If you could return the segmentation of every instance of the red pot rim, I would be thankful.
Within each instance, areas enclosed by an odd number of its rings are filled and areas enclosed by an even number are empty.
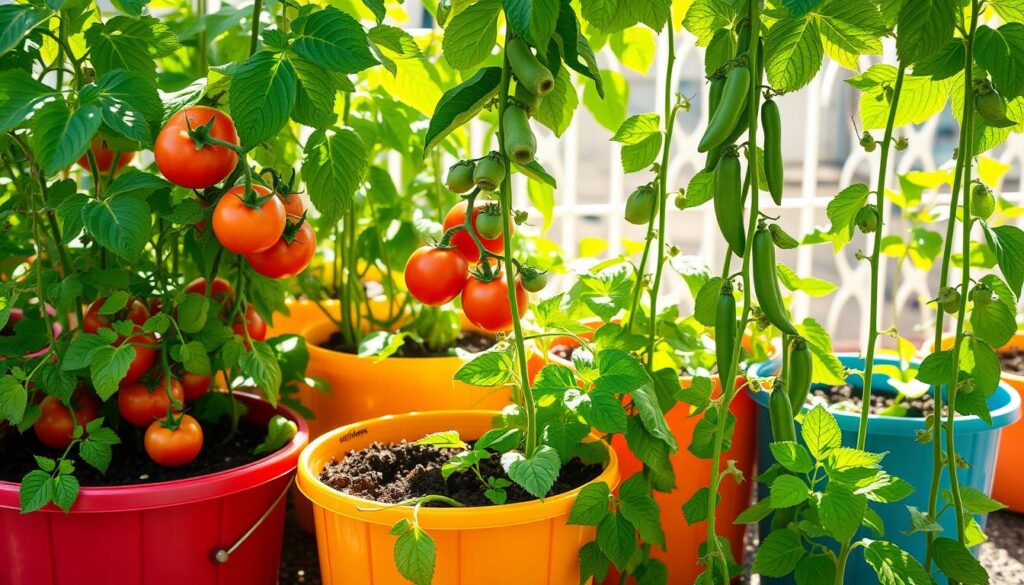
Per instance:
[[[71,513],[102,513],[134,511],[181,505],[222,497],[255,487],[294,472],[296,467],[299,453],[309,440],[309,430],[306,421],[298,414],[286,406],[279,404],[274,411],[294,421],[298,428],[297,434],[287,446],[268,456],[242,466],[196,477],[156,483],[119,486],[82,487]],[[20,509],[19,496],[19,484],[0,480],[0,508]],[[265,400],[252,394],[237,393],[234,395],[248,404],[263,403],[267,409],[273,408]],[[64,513],[50,503],[42,512]]]

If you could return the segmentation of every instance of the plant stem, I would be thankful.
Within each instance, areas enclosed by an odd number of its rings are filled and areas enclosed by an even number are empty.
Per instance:
[[[664,103],[665,137],[661,162],[658,173],[658,204],[656,212],[659,223],[657,235],[657,257],[653,282],[650,291],[650,306],[647,360],[646,366],[649,373],[653,373],[655,351],[657,335],[657,301],[665,260],[666,223],[667,213],[667,177],[675,117],[679,107],[673,105],[672,76],[675,58],[674,38],[672,20],[671,3],[668,3],[666,28],[668,35],[668,44]]]
[[[249,48],[249,55],[251,56],[255,53],[258,46],[260,27],[260,21],[262,10],[262,0],[255,0],[254,2],[252,14],[252,25]]]
[[[850,552],[850,542],[846,542],[842,544],[838,558],[836,562],[836,571],[834,585],[843,585],[846,566]]]
[[[206,18],[207,12],[207,0],[197,0],[197,16],[200,21],[200,27],[197,38],[198,68],[200,76],[205,76],[208,71],[208,47]]]
[[[750,319],[751,305],[751,282],[749,276],[752,246],[759,213],[757,181],[748,182],[750,210],[741,274],[744,283],[742,316],[736,331],[732,359],[724,368],[719,364],[722,401],[719,407],[713,449],[707,513],[707,547],[713,563],[720,563],[723,585],[730,585],[728,566],[716,532],[716,504],[721,475],[721,456],[729,408],[736,393],[735,376],[738,368],[743,336]],[[748,99],[748,143],[752,149],[756,147],[761,79],[758,57],[761,31],[760,22],[761,2],[754,0],[749,3],[749,12],[751,24],[751,33],[747,64],[750,69],[752,82]],[[758,177],[758,156],[748,156],[748,176]],[[709,567],[713,574],[714,564]]]
[[[896,115],[905,74],[906,64],[901,62],[898,71],[891,99],[889,113],[880,150],[879,174],[876,191],[876,207],[878,214],[878,225],[873,237],[873,247],[870,260],[871,278],[870,290],[869,329],[863,378],[863,396],[867,397],[862,403],[858,430],[857,449],[864,450],[867,438],[874,359],[879,333],[878,321],[879,303],[879,275],[881,259],[881,247],[884,231],[883,211],[885,198],[884,196],[887,179],[887,167]]]
[[[501,184],[499,194],[501,206],[502,226],[504,241],[504,268],[510,308],[513,321],[514,340],[520,374],[526,423],[524,456],[528,459],[532,457],[537,445],[536,407],[530,383],[526,352],[516,292],[516,276],[512,257],[511,206],[512,205],[510,184],[512,177],[511,163],[506,153],[504,142],[505,135],[504,114],[508,102],[510,82],[510,67],[507,52],[503,52],[503,61],[501,83],[498,95],[498,131],[497,136],[499,148],[505,167],[505,179]],[[472,215],[472,209],[467,209],[468,214]]]

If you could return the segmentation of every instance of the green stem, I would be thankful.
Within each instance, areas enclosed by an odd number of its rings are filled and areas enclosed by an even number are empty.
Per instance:
[[[629,318],[626,324],[626,332],[631,334],[639,309],[639,305],[642,292],[644,277],[652,243],[654,236],[653,232],[656,215],[653,213],[648,222],[647,231],[643,250],[640,262],[636,267],[636,277],[631,294],[631,303],[629,313]]]
[[[498,98],[498,146],[506,170],[505,179],[501,184],[499,194],[501,204],[502,228],[504,239],[504,268],[510,308],[513,321],[514,339],[521,382],[526,424],[524,455],[527,459],[531,458],[536,448],[538,439],[536,407],[530,383],[526,352],[516,292],[516,275],[514,271],[515,266],[512,259],[511,196],[510,184],[512,177],[511,163],[505,151],[505,142],[504,113],[508,103],[510,82],[510,66],[507,53],[504,51],[501,82]],[[471,216],[471,208],[467,212]]]
[[[836,571],[834,585],[843,585],[845,572],[846,567],[850,552],[850,542],[845,542],[841,547],[839,555],[836,564]]]
[[[207,74],[209,65],[208,60],[208,47],[206,18],[207,12],[207,0],[197,0],[197,16],[200,21],[200,27],[197,38],[198,68],[200,76],[204,76]]]
[[[751,205],[741,272],[743,283],[743,309],[733,346],[733,357],[723,371],[720,363],[719,368],[722,397],[714,438],[707,515],[707,547],[714,563],[719,563],[723,585],[729,585],[730,580],[725,554],[717,538],[716,527],[716,504],[721,475],[720,471],[722,450],[728,411],[736,392],[734,380],[738,368],[743,336],[750,319],[752,301],[751,296],[750,266],[752,245],[759,212],[758,191],[755,180],[748,183],[748,199]],[[761,2],[755,0],[749,3],[749,12],[751,24],[751,36],[747,60],[752,80],[748,102],[748,145],[756,146],[761,79],[758,58],[761,30],[760,21]],[[758,177],[758,156],[748,156],[750,177]],[[713,573],[713,564],[709,569]]]
[[[253,55],[257,50],[259,39],[260,25],[260,21],[262,10],[262,0],[255,0],[252,13],[252,25],[249,48],[249,56]]]
[[[871,281],[870,288],[869,330],[867,343],[865,367],[863,377],[863,394],[857,440],[857,449],[864,450],[867,438],[874,359],[879,333],[878,321],[879,303],[879,275],[881,259],[881,246],[884,230],[883,212],[885,201],[884,195],[887,177],[887,167],[896,115],[905,74],[906,64],[900,63],[892,94],[889,113],[880,150],[879,174],[876,191],[876,208],[879,215],[877,229],[873,237],[873,246],[870,262]]]

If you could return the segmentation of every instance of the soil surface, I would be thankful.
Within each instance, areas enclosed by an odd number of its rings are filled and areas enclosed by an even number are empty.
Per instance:
[[[903,414],[891,411],[896,399],[896,394],[885,391],[873,391],[869,410],[871,414],[911,418],[917,418],[926,416],[934,410],[934,398],[929,394],[913,399],[903,398],[899,406],[906,408]],[[848,385],[825,388],[814,388],[809,399],[811,403],[824,403],[834,410],[860,412],[863,398],[863,389]]]
[[[998,353],[999,358],[1002,371],[1015,374],[1024,374],[1024,348],[1012,348]]]
[[[441,449],[431,445],[418,445],[403,441],[389,444],[375,443],[363,450],[349,452],[342,461],[333,461],[325,465],[320,475],[320,480],[331,487],[344,493],[386,504],[392,504],[429,495],[443,495],[469,506],[489,506],[494,504],[484,496],[484,489],[479,480],[472,471],[453,473],[446,482],[441,475],[441,466],[461,450]],[[602,470],[601,465],[586,465],[575,458],[563,468],[549,495],[567,492],[596,478]],[[480,463],[480,472],[483,477],[507,478],[496,455]],[[507,489],[508,503],[526,502],[536,499],[516,484]],[[441,502],[424,505],[448,506]]]
[[[242,466],[267,456],[267,454],[255,455],[251,451],[264,440],[266,427],[240,420],[239,432],[226,441],[229,431],[228,425],[203,425],[204,443],[199,456],[190,465],[174,468],[161,467],[150,460],[143,447],[144,430],[125,426],[121,431],[122,443],[112,447],[113,457],[105,475],[77,458],[75,475],[82,486],[116,486],[154,483],[196,477]],[[0,439],[0,481],[19,482],[26,473],[37,468],[33,455],[41,455],[58,459],[63,452],[48,448],[38,441],[33,432],[28,432],[18,440],[11,436]]]
[[[454,346],[440,350],[432,350],[420,344],[407,340],[395,354],[396,357],[446,357],[454,355],[457,348],[470,353],[479,353],[487,350],[494,346],[498,340],[493,336],[473,331],[464,331],[459,334]],[[353,354],[357,352],[345,342],[343,335],[339,332],[335,332],[319,346],[332,351]]]

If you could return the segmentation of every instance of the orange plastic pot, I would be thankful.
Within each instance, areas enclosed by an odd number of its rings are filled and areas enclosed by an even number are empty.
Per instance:
[[[324,319],[325,315],[315,302],[307,299],[287,299],[285,303],[288,313],[275,312],[268,330],[268,337],[272,337],[287,334],[300,334],[312,324]],[[338,301],[332,299],[321,302],[334,318],[340,318],[340,305]]]
[[[699,563],[699,546],[708,539],[706,522],[688,525],[681,512],[682,507],[699,489],[707,486],[711,473],[711,460],[697,458],[686,449],[700,416],[691,416],[692,408],[684,403],[679,403],[666,414],[666,420],[673,434],[680,441],[680,450],[669,458],[678,486],[671,492],[653,492],[661,513],[661,522],[666,538],[665,550],[652,546],[651,556],[662,561],[668,567],[669,583],[693,583],[704,568]],[[749,506],[756,458],[757,410],[755,401],[746,392],[738,392],[729,408],[736,420],[731,449],[722,453],[722,462],[734,460],[746,479],[743,483],[738,483],[728,477],[721,481],[716,529],[719,535],[728,537],[734,558],[739,562],[743,558],[745,526],[732,524],[736,517]],[[629,449],[623,436],[615,436],[611,444],[618,457],[620,470],[625,478],[643,470],[643,465]],[[618,585],[619,573],[612,567],[604,585]],[[716,374],[712,378],[714,397],[721,392],[721,381]],[[556,338],[552,343],[573,346],[578,345],[570,338]],[[550,355],[548,360],[569,367],[573,365],[556,355]],[[692,384],[692,378],[680,376],[680,383],[685,388]],[[735,381],[737,388],[743,385],[745,379],[739,375]],[[580,336],[587,340],[591,335],[585,333]]]
[[[455,429],[465,438],[476,438],[490,428],[496,411],[443,411],[402,414],[357,423],[329,432],[310,444],[301,454],[297,482],[299,489],[313,502],[322,580],[327,585],[407,585],[396,569],[393,557],[395,537],[387,532],[400,519],[412,519],[411,507],[384,507],[377,503],[340,493],[317,480],[324,464],[376,442],[412,441],[432,432]],[[579,585],[578,550],[595,537],[595,527],[567,525],[569,513],[580,488],[539,501],[475,508],[421,508],[418,513],[419,525],[435,540],[437,557],[433,583],[443,585],[460,583],[478,585]],[[615,452],[609,452],[609,463],[595,482],[603,481],[615,489],[620,477]]]

